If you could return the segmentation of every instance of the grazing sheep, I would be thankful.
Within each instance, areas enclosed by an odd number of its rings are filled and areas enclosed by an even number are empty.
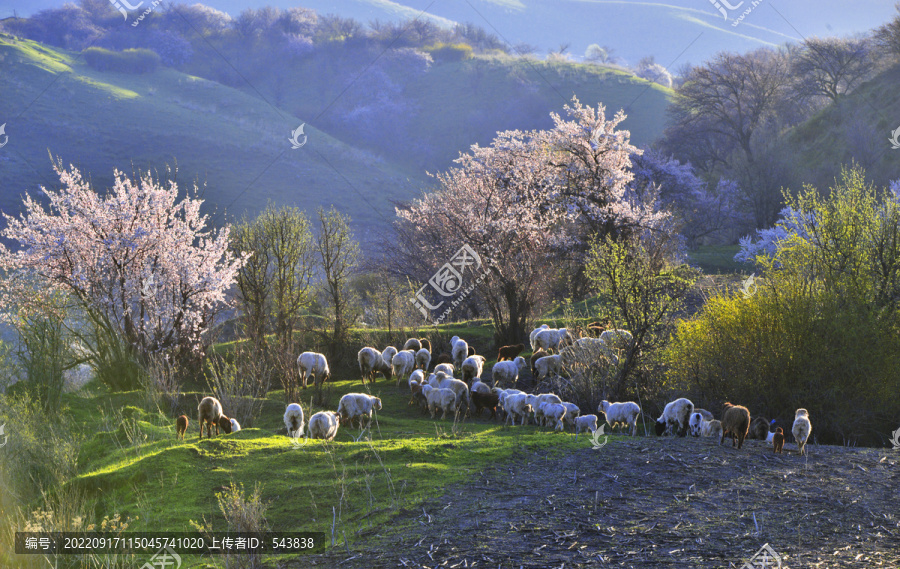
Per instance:
[[[783,448],[785,440],[782,427],[778,427],[773,435],[773,451],[776,453],[782,453]]]
[[[420,385],[424,384],[425,380],[424,371],[417,369],[410,374],[408,382],[411,388],[416,384]]]
[[[435,365],[446,364],[452,364],[453,360],[451,354],[444,352],[439,355],[435,361]]]
[[[548,328],[537,333],[535,337],[535,346],[550,352],[559,350],[561,346],[571,342],[571,338],[566,328],[552,329]]]
[[[330,372],[326,358],[323,354],[312,352],[304,352],[299,356],[297,361],[303,389],[307,387],[309,377],[313,377],[314,382],[314,386],[318,387],[322,383],[326,382],[330,377]]]
[[[536,361],[542,357],[549,355],[547,352],[542,349],[537,349],[539,350],[534,351],[530,358],[530,367],[532,376],[537,377],[537,371],[535,365]]]
[[[364,417],[371,421],[373,411],[381,410],[382,406],[381,399],[367,394],[357,393],[348,393],[341,397],[337,411],[341,418],[341,422],[352,426],[354,420],[357,420],[361,429]]]
[[[708,421],[710,421],[714,419],[714,417],[712,413],[704,409],[700,409],[698,408],[694,410],[694,413],[700,414],[703,420]]]
[[[692,402],[685,398],[680,398],[667,404],[664,409],[663,414],[657,419],[655,429],[657,436],[661,435],[670,429],[682,437],[686,436],[688,429],[688,425],[690,416],[693,412],[694,407]]]
[[[382,368],[383,361],[382,354],[374,348],[368,347],[363,347],[358,353],[358,361],[362,378],[364,384],[367,379],[370,382],[374,382],[376,373]]]
[[[577,442],[578,434],[586,430],[587,430],[594,434],[598,427],[598,419],[597,415],[590,414],[577,417],[574,421],[576,437]]]
[[[232,433],[232,419],[224,415],[219,417],[218,424],[219,428],[224,434],[228,434]]]
[[[749,428],[748,438],[759,440],[766,440],[769,430],[769,421],[765,418],[761,416],[752,419]]]
[[[452,390],[457,396],[457,408],[461,405],[468,407],[469,403],[469,394],[468,385],[464,382],[447,375],[441,371],[429,377],[428,383],[434,388],[447,388]]]
[[[631,332],[621,329],[613,329],[611,330],[607,330],[601,333],[599,338],[608,345],[615,348],[624,349],[632,342],[633,338]]]
[[[391,365],[393,358],[399,351],[393,346],[388,346],[383,350],[382,355],[383,360],[387,365]]]
[[[430,342],[429,340],[425,338],[421,338],[420,341],[421,347],[422,349],[426,349],[430,352],[432,351],[432,347]]]
[[[470,388],[470,392],[473,393],[478,392],[483,394],[494,393],[491,387],[490,387],[477,378]],[[498,395],[499,398],[499,392]]]
[[[441,419],[445,419],[448,412],[454,413],[456,408],[457,396],[453,390],[445,388],[433,388],[426,393],[426,398],[432,419],[435,415],[435,411],[439,408],[443,411]]]
[[[310,418],[308,426],[308,431],[310,438],[316,439],[333,440],[337,433],[340,422],[340,416],[337,412],[331,411],[321,411],[316,413]]]
[[[468,356],[468,345],[466,341],[458,338],[452,345],[451,353],[453,360],[453,364],[455,368],[459,368]]]
[[[691,436],[698,437],[701,435],[701,431],[702,425],[704,421],[703,416],[698,412],[696,412],[691,414],[689,422],[689,431]]]
[[[564,430],[564,426],[563,421],[567,412],[566,407],[562,404],[547,402],[541,404],[541,411],[546,420],[550,422],[556,421],[555,422],[554,430]]]
[[[641,408],[637,403],[631,402],[611,403],[603,399],[598,407],[598,412],[603,412],[606,416],[606,421],[610,424],[611,428],[615,428],[615,426],[624,424],[627,427],[631,427],[631,435],[635,436],[636,432],[637,420],[641,413]]]
[[[491,411],[491,419],[496,418],[496,412],[499,401],[499,396],[492,392],[485,393],[478,391],[473,391],[471,395],[472,397],[472,401],[475,407],[475,416],[480,417],[482,410],[486,408]]]
[[[402,349],[402,351],[408,350],[412,350],[413,352],[417,352],[422,349],[421,342],[416,338],[409,338],[405,343]]]
[[[176,438],[179,438],[183,440],[189,424],[189,418],[185,415],[180,415],[176,420]]]
[[[422,348],[415,353],[415,367],[427,371],[430,364],[431,359],[431,355],[429,350]]]
[[[535,423],[539,425],[543,425],[544,419],[542,405],[544,403],[562,404],[562,400],[556,394],[550,393],[544,393],[546,394],[528,395],[527,398],[527,402],[531,405],[534,415]]]
[[[524,344],[518,344],[514,345],[509,345],[499,348],[498,352],[497,361],[514,360],[525,348]]]
[[[806,453],[806,444],[811,433],[812,428],[808,411],[803,408],[799,408],[795,414],[795,419],[792,428],[792,433],[797,444],[800,455]]]
[[[231,427],[231,432],[234,433],[238,432],[241,430],[241,426],[237,420],[233,418],[230,419]]]
[[[434,368],[434,374],[442,372],[452,377],[454,373],[454,368],[453,364],[449,363],[441,363]]]
[[[574,429],[576,419],[580,416],[581,412],[579,407],[573,403],[567,402],[563,402],[562,404],[566,409],[566,413],[564,418],[566,425],[571,425]]]
[[[750,414],[748,408],[741,406],[736,406],[726,402],[724,405],[724,413],[722,421],[723,432],[720,441],[720,446],[726,436],[731,436],[733,447],[742,448],[742,444],[748,433],[750,424]]]
[[[415,370],[415,354],[410,350],[403,350],[394,355],[392,359],[392,366],[393,374],[398,377],[397,385],[398,389],[401,385],[402,379],[410,375]]]
[[[495,385],[508,384],[515,385],[518,378],[519,370],[524,369],[526,365],[526,360],[520,356],[511,361],[496,362],[492,368],[492,379]]]
[[[723,430],[721,421],[717,420],[712,420],[710,421],[704,421],[701,426],[701,436],[706,437],[714,437],[720,439],[722,438]]]
[[[551,328],[546,324],[542,324],[541,326],[533,330],[530,334],[530,344],[533,352],[537,350],[536,342],[535,338],[538,333],[542,331]]]
[[[514,426],[516,417],[521,417],[521,425],[524,425],[528,417],[532,410],[532,406],[528,402],[528,395],[520,392],[515,394],[511,394],[504,398],[503,408],[507,414],[507,422],[511,422]]]
[[[426,396],[428,391],[432,389],[430,385],[426,384],[422,385],[414,384],[411,387],[411,398],[408,405],[418,404],[423,410],[423,412],[427,410],[427,401]]]
[[[551,355],[542,357],[535,362],[535,366],[537,373],[537,379],[541,380],[552,374],[558,375],[560,372],[561,360],[559,355]]]
[[[215,426],[217,437],[219,433],[219,418],[223,415],[221,403],[215,397],[204,397],[200,402],[198,409],[198,419],[200,430],[200,439],[202,439],[203,428],[205,423],[207,430],[207,437],[211,438],[212,427]]]
[[[463,362],[461,368],[462,380],[468,383],[473,380],[481,377],[483,370],[483,366],[485,362],[485,356],[475,355],[466,358]]]
[[[292,403],[287,406],[283,419],[287,431],[287,435],[292,438],[296,438],[303,436],[304,426],[304,414],[300,405],[296,403]]]

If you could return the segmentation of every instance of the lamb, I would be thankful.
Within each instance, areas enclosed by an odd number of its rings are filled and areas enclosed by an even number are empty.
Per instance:
[[[221,415],[218,421],[218,426],[221,431],[225,434],[230,434],[232,431],[232,419],[231,419],[224,415]]]
[[[435,367],[434,372],[436,374],[442,372],[452,377],[454,373],[454,368],[453,364],[449,363],[441,363]]]
[[[689,431],[691,435],[695,437],[699,437],[701,433],[701,429],[703,421],[703,416],[699,413],[696,412],[691,414],[689,422]]]
[[[509,395],[504,400],[504,409],[507,414],[507,422],[511,422],[514,426],[516,417],[521,417],[521,425],[525,425],[525,422],[532,410],[532,407],[527,400],[529,396],[523,393],[518,393]]]
[[[200,430],[200,439],[202,439],[203,428],[205,423],[207,430],[207,436],[211,439],[211,431],[213,426],[215,426],[217,437],[219,433],[219,418],[223,415],[221,403],[215,397],[204,397],[200,402],[198,409],[198,419]]]
[[[576,437],[576,442],[579,434],[580,433],[587,430],[594,434],[598,427],[598,419],[597,415],[590,414],[576,417],[574,421]]]
[[[537,377],[537,371],[535,365],[536,361],[542,357],[549,355],[547,352],[542,349],[537,349],[539,350],[534,351],[530,358],[530,367],[532,376]]]
[[[792,428],[792,433],[797,444],[800,455],[808,453],[806,449],[806,444],[811,433],[812,428],[808,411],[803,408],[799,408],[795,414],[795,419]]]
[[[782,453],[783,448],[785,440],[782,427],[778,427],[775,432],[773,436],[773,449],[774,453]]]
[[[462,380],[468,383],[473,380],[481,377],[485,360],[484,356],[475,355],[466,358],[463,362],[461,368]]]
[[[283,419],[287,431],[287,435],[292,438],[296,438],[303,436],[304,426],[304,416],[303,411],[300,405],[296,403],[292,403],[287,406]]]
[[[464,405],[468,408],[469,402],[469,396],[468,385],[464,382],[447,375],[441,372],[439,372],[429,377],[429,384],[434,388],[447,388],[452,390],[457,396],[457,407]]]
[[[497,361],[514,360],[525,348],[524,344],[518,344],[514,345],[509,345],[499,348],[498,352]]]
[[[314,414],[309,421],[308,430],[310,438],[316,439],[333,440],[337,433],[340,421],[340,416],[337,412],[331,411],[321,411]]]
[[[580,416],[581,412],[579,407],[573,403],[567,402],[563,402],[562,404],[566,409],[566,413],[564,419],[566,424],[570,425],[574,428],[576,419]]]
[[[364,384],[366,380],[374,383],[376,374],[382,367],[383,361],[382,354],[374,348],[368,347],[363,347],[358,353],[358,361],[363,381]]]
[[[367,417],[370,422],[374,411],[381,410],[382,403],[380,398],[360,393],[348,393],[341,397],[337,411],[341,418],[341,422],[352,426],[354,419],[358,420],[360,428],[362,427],[363,417]]]
[[[427,371],[430,364],[431,359],[431,355],[429,350],[422,348],[415,353],[415,367],[420,368]]]
[[[535,366],[537,373],[537,379],[541,380],[552,374],[558,375],[560,372],[561,360],[559,355],[549,355],[551,356],[546,356],[539,359],[535,362]]]
[[[731,436],[733,447],[736,445],[738,449],[742,448],[742,444],[749,430],[750,422],[750,414],[748,408],[741,406],[736,406],[726,402],[724,405],[724,413],[722,421],[723,432],[720,441],[720,446],[726,436]]]
[[[515,385],[518,378],[519,370],[523,369],[526,365],[525,359],[520,356],[511,361],[496,362],[492,368],[492,378],[494,383],[498,385],[505,384]]]
[[[241,430],[241,426],[237,420],[233,418],[230,419],[231,428],[231,432],[234,433],[238,432]]]
[[[429,340],[425,338],[421,338],[420,340],[421,348],[429,351],[429,354],[432,350],[432,346]]]
[[[603,399],[598,407],[598,412],[602,412],[606,415],[606,419],[613,428],[617,425],[623,424],[627,427],[631,427],[632,437],[636,435],[637,419],[641,413],[641,408],[637,403],[631,402],[611,403]]]
[[[472,400],[475,407],[475,415],[480,416],[483,409],[488,408],[491,412],[491,419],[496,418],[496,410],[499,403],[499,396],[492,392],[485,393],[478,391],[472,391]]]
[[[546,324],[542,324],[541,326],[533,330],[530,334],[530,344],[533,352],[537,350],[536,342],[535,338],[538,333],[542,331],[551,328]]]
[[[452,346],[451,355],[452,353],[454,367],[459,368],[468,356],[468,345],[465,340],[458,339],[454,342],[452,342]]]
[[[567,412],[565,405],[554,403],[546,402],[541,405],[541,410],[544,417],[549,421],[554,421],[556,422],[554,430],[564,430],[563,421]]]
[[[547,403],[562,404],[562,400],[555,394],[551,393],[544,393],[546,394],[530,395],[527,396],[527,401],[532,407],[534,414],[536,424],[542,425],[544,421],[542,407],[543,403]]]
[[[604,331],[600,335],[600,339],[611,347],[624,349],[633,341],[633,335],[629,331],[621,329],[612,329]]]
[[[415,370],[415,354],[410,350],[402,350],[392,357],[392,366],[393,374],[398,377],[397,386],[399,389],[403,377],[409,376]]]
[[[767,419],[761,416],[757,416],[751,420],[749,431],[748,438],[759,440],[766,440],[769,432],[769,423]]]
[[[416,338],[409,338],[405,343],[401,351],[409,350],[413,350],[411,351],[417,352],[422,349],[421,342]]]
[[[701,428],[701,436],[706,437],[714,437],[720,439],[722,438],[723,430],[721,421],[717,420],[712,420],[710,421],[703,421]]]
[[[658,436],[671,429],[682,437],[686,436],[690,416],[693,412],[694,407],[692,402],[685,398],[680,398],[665,405],[663,413],[656,421],[655,431]]]
[[[188,416],[184,415],[180,415],[176,420],[176,438],[183,440],[189,424]]]
[[[431,417],[434,418],[436,409],[440,408],[443,411],[441,419],[445,419],[448,412],[455,412],[457,397],[453,390],[445,388],[432,388],[426,395],[428,406],[431,413]]]
[[[314,378],[314,384],[316,387],[330,378],[330,372],[326,358],[323,354],[312,352],[304,352],[299,356],[297,361],[303,389],[307,387],[308,380],[310,376]]]

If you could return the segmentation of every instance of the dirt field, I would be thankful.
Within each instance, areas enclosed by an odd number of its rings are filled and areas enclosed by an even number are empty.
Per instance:
[[[565,455],[525,452],[512,462],[480,472],[466,485],[447,488],[445,494],[416,511],[402,511],[395,524],[367,537],[362,547],[323,556],[305,557],[283,567],[548,568],[606,567],[741,567],[767,542],[783,559],[782,567],[900,567],[900,451],[811,446],[808,458],[797,455],[795,445],[786,445],[786,455],[775,455],[767,443],[748,440],[740,452],[706,439],[664,437],[615,440],[596,451],[585,437],[585,449]]]

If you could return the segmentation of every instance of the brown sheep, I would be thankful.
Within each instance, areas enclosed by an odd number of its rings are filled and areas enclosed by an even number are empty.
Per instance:
[[[547,351],[540,348],[534,352],[530,359],[530,365],[531,371],[533,376],[537,377],[537,371],[535,365],[536,361],[542,357],[549,355]]]
[[[510,345],[499,348],[498,354],[497,361],[510,360],[514,360],[526,347],[522,344],[517,344],[515,345]]]
[[[189,418],[185,415],[180,415],[176,420],[176,437],[183,440],[189,424]]]
[[[750,424],[748,437],[749,439],[766,440],[769,430],[769,423],[767,419],[761,416],[754,417]]]
[[[730,435],[732,439],[733,447],[742,448],[742,444],[749,430],[750,420],[750,414],[748,408],[741,406],[736,406],[726,402],[723,407],[724,411],[722,422],[723,432],[720,441],[720,446],[726,436]]]
[[[427,349],[430,353],[432,351],[431,344],[429,340],[425,338],[421,338],[420,340],[421,348]]]
[[[219,418],[223,416],[221,403],[215,397],[204,397],[201,401],[198,407],[198,421],[200,429],[200,439],[202,439],[203,428],[205,423],[207,430],[207,437],[211,438],[212,427],[215,426],[217,437],[219,433]]]
[[[471,397],[476,409],[475,412],[476,417],[480,417],[482,410],[486,408],[491,411],[491,419],[496,419],[496,410],[499,403],[499,396],[496,392],[484,393],[473,391]]]
[[[785,440],[782,427],[778,427],[773,437],[773,449],[775,453],[782,453],[783,448]]]
[[[232,426],[231,419],[225,415],[221,415],[218,420],[218,426],[221,431],[225,434],[230,434],[232,431]]]
[[[440,354],[434,362],[435,366],[443,363],[447,363],[452,364],[453,360],[451,354],[445,352]]]

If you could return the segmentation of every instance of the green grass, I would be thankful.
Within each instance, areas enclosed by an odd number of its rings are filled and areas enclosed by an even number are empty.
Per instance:
[[[746,264],[735,261],[734,257],[740,250],[740,245],[717,245],[715,246],[700,246],[690,251],[688,255],[690,263],[699,267],[704,273],[711,274],[718,274],[741,273],[747,272],[750,266]]]

